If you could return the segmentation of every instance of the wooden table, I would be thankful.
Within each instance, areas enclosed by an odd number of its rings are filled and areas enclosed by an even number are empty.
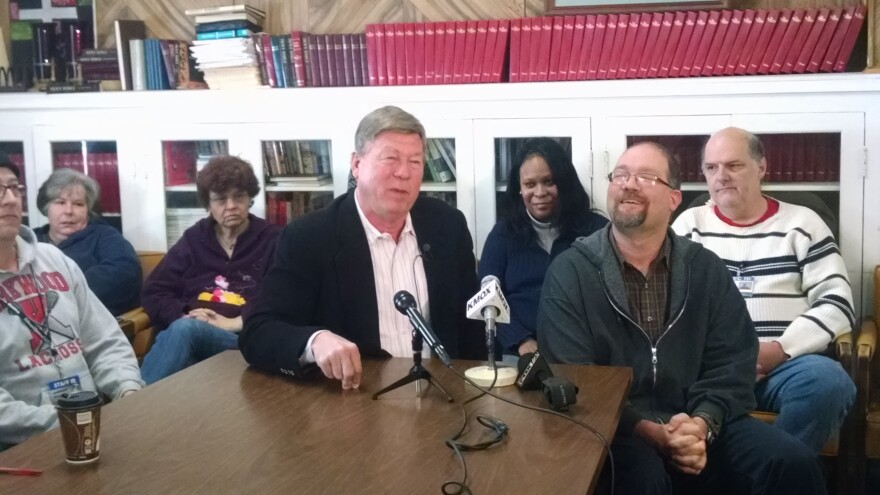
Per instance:
[[[325,379],[299,380],[249,369],[238,351],[227,351],[124,399],[103,407],[100,460],[93,466],[75,467],[65,464],[59,430],[49,431],[0,454],[0,466],[36,467],[45,471],[41,477],[0,476],[0,493],[120,494],[125,493],[218,493],[399,494],[438,493],[444,480],[461,480],[463,468],[443,440],[458,430],[462,416],[459,404],[476,392],[433,358],[424,364],[457,401],[449,404],[434,387],[425,387],[419,400],[413,383],[372,401],[372,393],[406,374],[413,362],[409,359],[365,361],[363,383],[358,391],[342,391],[338,382]],[[589,432],[561,418],[515,407],[488,396],[467,405],[472,412],[496,416],[510,426],[509,440],[486,451],[464,453],[474,494],[515,493],[582,494],[592,490],[605,456],[601,442]],[[580,387],[578,402],[568,413],[592,426],[611,441],[631,379],[630,369],[588,366],[553,366],[557,373],[572,380]],[[542,391],[522,392],[515,387],[504,387],[502,396],[533,405],[544,405]],[[471,419],[467,440],[474,442],[489,438],[488,431]],[[455,362],[456,369],[464,370],[476,363]]]

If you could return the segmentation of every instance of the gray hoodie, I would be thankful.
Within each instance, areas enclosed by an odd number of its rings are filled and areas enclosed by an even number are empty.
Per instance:
[[[127,390],[139,390],[144,386],[135,355],[115,319],[92,292],[77,264],[53,245],[37,242],[35,234],[28,227],[21,227],[17,240],[19,272],[0,271],[0,391],[0,449],[22,442],[32,435],[45,431],[57,425],[56,413],[50,396],[48,384],[74,376],[78,377],[81,389],[98,391],[114,400]]]

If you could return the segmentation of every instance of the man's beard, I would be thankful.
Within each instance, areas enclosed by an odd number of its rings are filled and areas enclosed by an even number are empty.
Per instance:
[[[611,213],[611,220],[613,225],[619,229],[630,229],[638,227],[644,224],[648,213],[646,211],[630,214],[621,213],[616,206]]]

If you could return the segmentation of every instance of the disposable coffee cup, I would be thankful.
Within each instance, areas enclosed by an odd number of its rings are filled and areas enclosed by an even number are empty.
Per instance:
[[[100,443],[99,437],[100,429],[100,415],[102,400],[98,393],[93,391],[82,391],[62,395],[57,401],[56,407],[66,453],[66,461],[71,464],[85,464],[94,462],[98,460]]]

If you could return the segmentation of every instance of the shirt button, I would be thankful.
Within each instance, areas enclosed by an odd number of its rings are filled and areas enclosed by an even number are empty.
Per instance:
[[[652,316],[648,316],[647,319],[648,322],[653,322],[653,318]]]

